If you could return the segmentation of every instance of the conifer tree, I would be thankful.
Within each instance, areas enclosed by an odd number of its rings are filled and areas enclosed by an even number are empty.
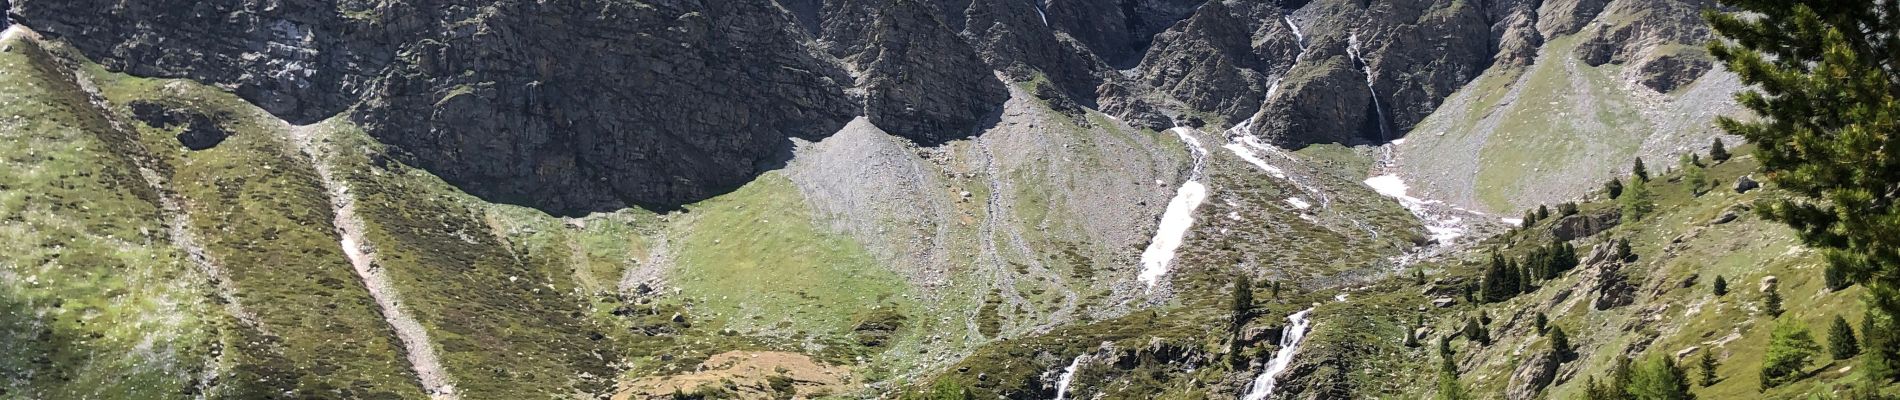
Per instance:
[[[1710,158],[1716,163],[1726,162],[1731,157],[1720,137],[1714,138],[1714,139],[1710,149]]]
[[[1404,333],[1404,338],[1403,345],[1408,348],[1420,346],[1415,335],[1415,330],[1411,329],[1407,329]]]
[[[1783,300],[1777,288],[1771,286],[1768,290],[1764,292],[1764,299],[1763,310],[1765,314],[1774,317],[1780,317],[1784,311],[1782,307]]]
[[[1761,369],[1761,384],[1764,389],[1781,385],[1797,377],[1809,365],[1812,357],[1820,350],[1805,325],[1793,318],[1782,318],[1777,323],[1771,335],[1771,339],[1763,359]]]
[[[1553,351],[1560,360],[1567,360],[1574,350],[1569,342],[1566,332],[1561,327],[1553,326],[1549,330],[1549,342]]]
[[[1622,261],[1629,261],[1634,254],[1632,249],[1627,239],[1617,239],[1615,246],[1615,255],[1617,260]]]
[[[1538,334],[1543,334],[1547,332],[1548,328],[1548,318],[1543,312],[1539,312],[1535,314],[1534,321],[1534,326]]]
[[[1655,355],[1650,358],[1632,379],[1631,394],[1635,399],[1650,400],[1692,400],[1696,397],[1690,392],[1691,383],[1686,374],[1669,356]]]
[[[1853,284],[1839,265],[1830,263],[1824,267],[1824,283],[1826,288],[1830,291],[1836,291],[1843,290]]]
[[[1717,372],[1718,364],[1712,353],[1712,349],[1703,349],[1699,362],[1701,375],[1700,385],[1705,387],[1713,385],[1717,378]]]
[[[1539,205],[1536,211],[1538,219],[1542,220],[1546,219],[1550,217],[1550,213],[1549,208],[1545,205]]]
[[[1529,267],[1521,267],[1517,270],[1516,277],[1517,285],[1515,289],[1518,294],[1531,293],[1534,289],[1532,279],[1533,276],[1529,270]]]
[[[1617,178],[1613,178],[1605,184],[1605,189],[1610,199],[1619,199],[1625,188],[1624,184]]]
[[[1250,316],[1253,308],[1253,296],[1251,279],[1247,273],[1236,273],[1233,285],[1231,309],[1234,331],[1238,331],[1246,322]]]
[[[1569,216],[1579,214],[1579,206],[1574,202],[1566,202],[1559,205],[1559,214],[1562,216]]]
[[[1655,210],[1654,195],[1648,187],[1647,179],[1637,179],[1630,182],[1619,201],[1624,217],[1632,220],[1639,221]]]
[[[1481,296],[1485,302],[1498,302],[1509,298],[1511,293],[1515,288],[1515,282],[1508,282],[1509,266],[1501,255],[1493,253],[1492,259],[1485,272],[1482,279]]]
[[[1477,343],[1483,346],[1488,346],[1490,343],[1490,339],[1486,330],[1482,324],[1475,318],[1468,318],[1462,332],[1466,337],[1467,340]]]
[[[1632,174],[1635,178],[1631,184],[1647,182],[1650,180],[1650,176],[1644,163],[1641,157],[1637,157],[1634,162],[1632,169]]]
[[[1629,390],[1632,385],[1632,359],[1628,357],[1618,357],[1617,362],[1612,370],[1610,382],[1610,392],[1613,399],[1633,399]]]
[[[1900,190],[1900,145],[1894,145],[1896,131],[1900,131],[1900,101],[1895,101],[1900,74],[1900,44],[1890,32],[1900,31],[1900,6],[1890,1],[1843,0],[1720,0],[1731,12],[1704,11],[1715,32],[1727,40],[1711,41],[1709,52],[1754,89],[1739,94],[1740,103],[1753,112],[1749,119],[1721,118],[1717,123],[1726,133],[1742,136],[1754,145],[1761,166],[1778,186],[1807,198],[1782,200],[1764,208],[1764,215],[1790,225],[1807,244],[1822,249],[1826,260],[1869,289],[1865,297],[1873,326],[1864,332],[1900,332],[1900,235],[1891,234],[1900,228]],[[1864,371],[1888,381],[1900,380],[1900,341],[1877,340],[1863,348]]]
[[[1725,277],[1718,275],[1712,285],[1713,293],[1716,296],[1720,297],[1726,295],[1728,291],[1728,286]]]
[[[1529,227],[1537,224],[1538,218],[1534,210],[1526,210],[1523,216],[1521,217],[1522,221],[1521,226],[1524,227]]]
[[[1601,383],[1593,375],[1586,380],[1584,400],[1619,400],[1618,396],[1612,388]]]
[[[1685,168],[1684,175],[1684,182],[1688,184],[1692,195],[1698,197],[1712,190],[1714,186],[1707,174],[1704,167],[1692,163]]]
[[[1837,315],[1829,330],[1829,348],[1831,356],[1837,360],[1843,360],[1855,357],[1860,353],[1860,344],[1852,328],[1844,318]]]

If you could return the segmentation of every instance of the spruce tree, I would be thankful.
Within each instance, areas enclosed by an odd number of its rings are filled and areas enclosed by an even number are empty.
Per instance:
[[[1852,283],[1840,265],[1830,263],[1824,267],[1824,283],[1826,288],[1830,291],[1837,291],[1842,290],[1852,285]]]
[[[1415,268],[1414,271],[1414,283],[1418,285],[1423,285],[1427,283],[1426,277],[1423,268]]]
[[[1634,374],[1629,392],[1635,399],[1650,400],[1692,400],[1696,397],[1690,392],[1691,383],[1686,374],[1670,357],[1663,355],[1655,355],[1645,362],[1643,367]]]
[[[1614,178],[1605,184],[1605,191],[1610,199],[1618,199],[1625,189],[1624,184],[1617,178]]]
[[[1441,369],[1438,376],[1437,390],[1434,397],[1435,400],[1468,400],[1473,398],[1461,384],[1457,375],[1452,369]]]
[[[1620,399],[1631,399],[1632,397],[1629,390],[1632,385],[1632,364],[1633,360],[1629,357],[1619,356],[1611,374],[1610,387],[1611,398]]]
[[[1505,300],[1510,296],[1509,292],[1515,290],[1515,282],[1508,282],[1509,266],[1502,256],[1493,252],[1491,261],[1482,277],[1481,296],[1485,302],[1497,302]]]
[[[1474,343],[1484,346],[1488,346],[1491,342],[1488,333],[1483,325],[1475,318],[1468,318],[1466,323],[1461,332],[1466,336],[1466,339]]]
[[[1786,383],[1799,376],[1809,366],[1812,357],[1820,350],[1805,325],[1793,318],[1782,318],[1777,323],[1771,335],[1771,339],[1763,359],[1760,373],[1762,389],[1771,388]]]
[[[1570,344],[1566,333],[1561,327],[1553,326],[1549,328],[1549,342],[1552,350],[1560,360],[1567,360],[1571,356],[1573,349]]]
[[[1615,246],[1615,258],[1620,261],[1630,261],[1634,253],[1627,239],[1617,239]]]
[[[1584,400],[1619,400],[1617,393],[1611,388],[1601,383],[1593,375],[1586,380]]]
[[[1559,212],[1560,216],[1569,216],[1579,214],[1579,206],[1574,202],[1566,202],[1559,205]]]
[[[1534,210],[1526,210],[1523,216],[1521,217],[1522,221],[1521,226],[1524,227],[1528,227],[1532,226],[1536,224],[1538,220],[1537,216]]]
[[[1860,351],[1859,342],[1852,328],[1844,318],[1837,315],[1829,330],[1829,339],[1828,344],[1832,359],[1841,360],[1852,358],[1858,355]]]
[[[1534,275],[1531,274],[1529,267],[1520,267],[1516,275],[1517,277],[1517,284],[1516,291],[1519,293],[1531,293],[1534,289],[1532,280]]]
[[[1777,288],[1771,286],[1768,290],[1764,292],[1763,309],[1764,313],[1772,317],[1778,317],[1782,315],[1784,311],[1782,307],[1783,300]]]
[[[1547,332],[1548,328],[1548,318],[1543,312],[1539,312],[1535,314],[1534,321],[1534,326],[1538,334],[1543,334]]]
[[[1632,184],[1646,182],[1650,180],[1650,176],[1644,163],[1641,157],[1637,157],[1634,162],[1632,169],[1632,174],[1635,178],[1632,182]]]
[[[1714,139],[1709,152],[1710,154],[1710,159],[1717,163],[1725,162],[1731,157],[1720,137],[1714,138]]]
[[[1699,362],[1701,375],[1700,385],[1705,387],[1713,385],[1717,378],[1717,372],[1718,364],[1712,353],[1712,349],[1703,349]]]
[[[1253,308],[1253,296],[1251,279],[1247,273],[1236,273],[1233,285],[1231,300],[1231,307],[1233,327],[1236,332],[1247,322]]]
[[[1549,208],[1545,205],[1539,205],[1536,211],[1538,219],[1542,220],[1546,219],[1550,217],[1550,213]]]
[[[1619,201],[1624,217],[1634,221],[1639,221],[1655,210],[1654,195],[1649,188],[1646,179],[1638,179],[1631,182],[1624,191]]]
[[[1739,135],[1754,143],[1761,166],[1778,186],[1807,198],[1782,200],[1765,208],[1764,214],[1791,226],[1807,244],[1822,249],[1827,262],[1837,265],[1869,289],[1865,298],[1874,325],[1866,332],[1892,332],[1900,329],[1900,235],[1891,234],[1900,230],[1900,190],[1900,148],[1893,133],[1900,129],[1900,101],[1894,101],[1900,76],[1900,44],[1890,33],[1900,30],[1900,11],[1894,2],[1857,0],[1720,0],[1731,12],[1704,11],[1715,32],[1726,39],[1710,42],[1710,53],[1755,89],[1738,94],[1739,102],[1752,112],[1750,119],[1720,118],[1717,124],[1729,134]],[[1900,341],[1882,340],[1861,349],[1867,353],[1863,370],[1889,381],[1900,379]]]
[[[1688,184],[1692,195],[1698,197],[1705,194],[1714,188],[1713,183],[1708,176],[1704,167],[1692,164],[1688,166],[1684,172],[1684,182]]]
[[[1728,293],[1728,286],[1725,277],[1718,275],[1712,285],[1713,293],[1714,295],[1719,297],[1724,296]]]
[[[1273,300],[1279,300],[1281,296],[1281,282],[1277,281],[1273,281],[1271,285],[1270,291],[1270,295]]]
[[[1408,348],[1420,346],[1415,335],[1415,330],[1411,329],[1407,329],[1404,333],[1404,338],[1403,345]]]

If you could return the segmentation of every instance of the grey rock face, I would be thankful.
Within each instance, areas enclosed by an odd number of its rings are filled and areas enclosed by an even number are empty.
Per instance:
[[[1510,385],[1506,390],[1506,399],[1517,400],[1533,399],[1544,388],[1551,384],[1557,374],[1557,370],[1561,360],[1552,350],[1543,350],[1534,353],[1520,362],[1510,377]]]
[[[900,0],[881,10],[869,32],[871,39],[867,52],[860,55],[865,72],[860,82],[867,94],[865,110],[872,122],[889,132],[928,145],[975,135],[977,121],[991,113],[1007,99],[1008,93],[978,56],[976,52],[938,20],[923,2]]]
[[[1044,12],[1050,24],[1068,33],[1098,57],[1117,69],[1124,69],[1137,64],[1154,36],[1192,14],[1204,0],[1119,0],[1111,4],[1095,0],[1047,0]]]
[[[1591,236],[1615,226],[1620,222],[1620,212],[1613,210],[1587,214],[1580,214],[1564,217],[1553,223],[1551,230],[1553,235],[1562,240],[1569,241]]]

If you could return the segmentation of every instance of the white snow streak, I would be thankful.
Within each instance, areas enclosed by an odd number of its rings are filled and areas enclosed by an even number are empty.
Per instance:
[[[1297,209],[1305,210],[1313,206],[1311,204],[1299,198],[1295,197],[1291,197],[1284,200],[1284,201]]]
[[[1421,199],[1408,195],[1409,188],[1400,176],[1393,174],[1375,176],[1367,179],[1363,182],[1382,195],[1396,199],[1406,208],[1414,213],[1424,224],[1429,233],[1440,243],[1449,243],[1453,240],[1464,235],[1466,231],[1461,217],[1451,217],[1435,218],[1428,207],[1440,202]]]

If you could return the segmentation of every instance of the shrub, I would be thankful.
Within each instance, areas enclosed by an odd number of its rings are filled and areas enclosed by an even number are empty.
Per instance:
[[[1636,399],[1651,400],[1691,400],[1696,397],[1690,392],[1690,382],[1685,372],[1675,364],[1671,357],[1663,355],[1656,355],[1651,357],[1633,377],[1629,391]]]

